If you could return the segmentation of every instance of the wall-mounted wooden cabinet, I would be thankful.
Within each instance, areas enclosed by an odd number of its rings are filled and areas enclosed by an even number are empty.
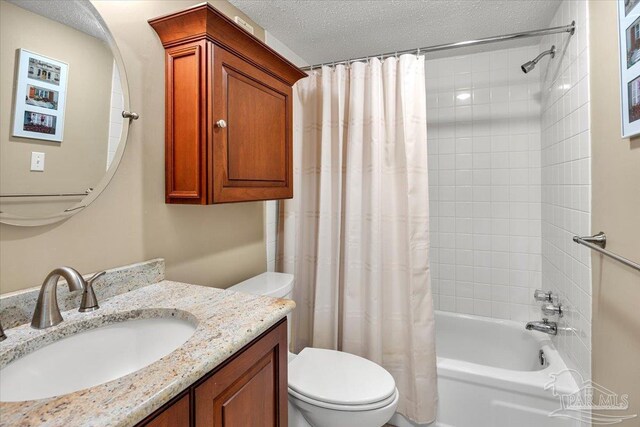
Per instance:
[[[193,8],[149,21],[160,37],[166,52],[166,203],[206,204],[291,198],[293,194],[292,167],[292,85],[306,74],[209,5],[205,4]]]

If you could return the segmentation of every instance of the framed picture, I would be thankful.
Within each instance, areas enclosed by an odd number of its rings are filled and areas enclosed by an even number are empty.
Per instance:
[[[16,81],[16,102],[14,109],[13,136],[59,142],[63,141],[64,117],[68,71],[68,64],[24,49],[18,49],[18,73]]]
[[[627,16],[631,10],[635,8],[636,5],[640,0],[624,0],[624,16]]]
[[[628,137],[640,134],[640,11],[639,0],[618,0],[619,45],[620,53],[621,94],[622,124],[622,137]]]

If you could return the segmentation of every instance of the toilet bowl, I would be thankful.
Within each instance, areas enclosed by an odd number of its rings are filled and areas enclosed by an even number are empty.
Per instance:
[[[399,395],[393,377],[382,367],[364,358],[340,351],[312,348],[305,348],[298,354],[289,353],[288,363],[289,427],[381,427],[394,415],[398,403]],[[294,276],[289,274],[267,272],[249,279],[230,288],[230,290],[260,295],[291,299],[294,282]]]
[[[398,393],[392,376],[380,366],[366,359],[347,353],[325,349],[305,348],[289,362],[289,394],[291,426],[300,427],[330,427],[341,426],[364,427],[382,426],[393,416],[398,402]],[[293,411],[297,409],[303,416],[305,420],[297,420]]]

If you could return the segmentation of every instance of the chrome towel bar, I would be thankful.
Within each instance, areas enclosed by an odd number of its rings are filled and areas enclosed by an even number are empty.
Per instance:
[[[581,244],[590,248],[632,268],[640,271],[640,264],[637,263],[621,256],[613,253],[605,249],[606,245],[606,235],[603,231],[595,235],[579,237],[580,236],[573,236],[573,241],[579,244]]]

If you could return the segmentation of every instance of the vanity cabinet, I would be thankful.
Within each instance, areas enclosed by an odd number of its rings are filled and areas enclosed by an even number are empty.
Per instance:
[[[214,375],[195,388],[195,427],[222,426],[226,427],[243,426],[287,426],[287,375],[286,326],[277,333],[265,336],[221,369]]]
[[[224,363],[205,376],[183,393],[140,423],[138,427],[287,427],[287,383],[287,326],[285,318]]]
[[[190,427],[190,401],[188,393],[187,393],[169,406],[168,406],[155,416],[148,422],[142,425],[146,427]]]
[[[292,161],[292,85],[306,74],[212,7],[207,3],[181,12],[150,20],[150,24],[158,34],[165,48],[165,93],[166,97],[165,132],[165,159],[166,203],[191,204],[208,204],[290,198],[293,194]]]

